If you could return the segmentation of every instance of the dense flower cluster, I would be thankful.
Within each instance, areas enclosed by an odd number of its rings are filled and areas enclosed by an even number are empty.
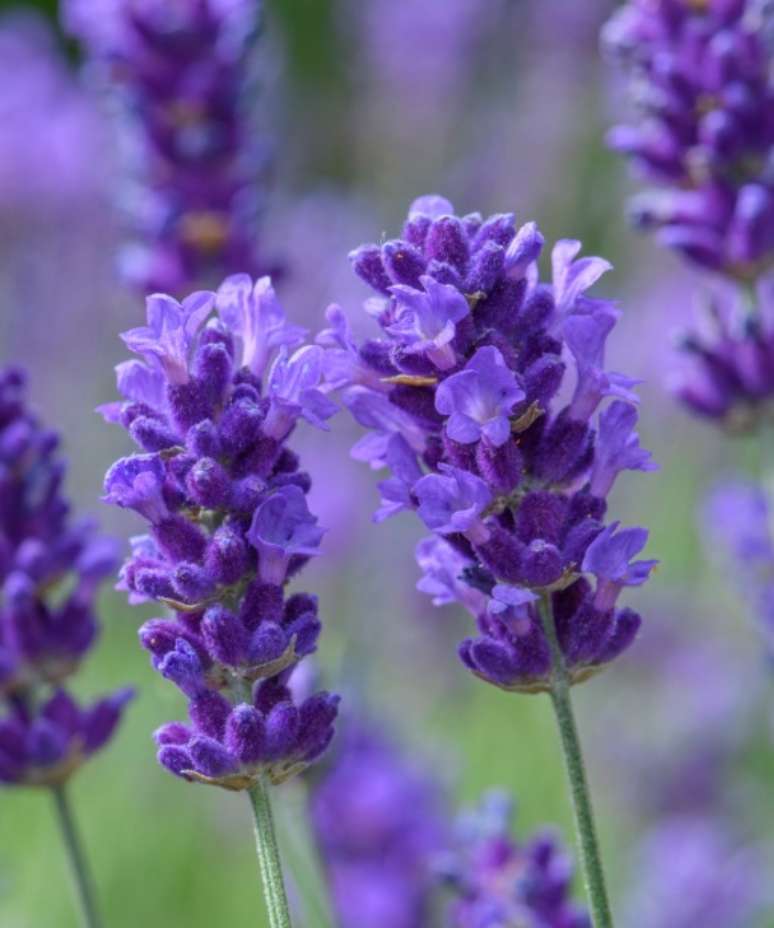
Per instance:
[[[379,295],[365,306],[379,322],[385,336],[356,345],[342,310],[334,305],[327,311],[331,327],[319,336],[326,353],[326,377],[359,423],[370,431],[352,450],[355,457],[392,472],[381,484],[382,502],[376,520],[412,508],[434,534],[420,544],[416,554],[424,575],[419,586],[439,604],[459,600],[477,617],[480,635],[461,644],[461,659],[476,675],[506,689],[533,691],[547,688],[552,673],[549,646],[538,612],[538,599],[550,600],[570,680],[580,681],[621,653],[632,642],[641,621],[635,611],[615,606],[622,587],[643,584],[655,562],[633,560],[646,543],[647,531],[605,523],[606,497],[622,469],[652,470],[650,455],[638,445],[635,381],[604,369],[605,342],[620,314],[611,303],[584,295],[610,265],[598,258],[577,259],[580,242],[560,241],[552,252],[553,283],[540,284],[536,265],[544,242],[534,222],[516,230],[512,214],[456,217],[448,200],[430,195],[413,203],[401,239],[359,248],[351,255],[355,270]]]
[[[435,885],[433,862],[444,841],[443,801],[439,787],[414,767],[387,738],[375,733],[373,726],[352,726],[343,736],[329,770],[313,791],[312,815],[341,928],[424,928],[428,923],[432,891]]]
[[[248,788],[264,771],[274,782],[290,776],[320,755],[332,737],[338,698],[321,692],[295,705],[286,682],[297,661],[314,650],[320,629],[316,598],[306,593],[286,594],[286,584],[317,551],[323,532],[305,502],[310,481],[285,442],[300,417],[322,428],[336,408],[319,390],[323,351],[317,346],[299,347],[305,331],[288,323],[267,277],[253,283],[245,274],[226,279],[217,293],[197,292],[180,303],[165,295],[153,295],[147,301],[148,325],[123,334],[126,345],[142,358],[118,365],[118,388],[125,401],[103,407],[104,416],[126,428],[142,451],[115,462],[105,478],[106,501],[135,511],[148,522],[151,534],[133,539],[133,551],[122,572],[122,583],[134,601],[151,599],[171,607],[175,618],[150,620],[139,633],[156,669],[186,694],[193,727],[173,722],[157,731],[160,762],[177,775],[234,789]]]
[[[1,783],[40,786],[59,784],[111,738],[130,694],[126,689],[82,709],[63,688],[94,643],[99,628],[93,606],[101,582],[115,568],[115,545],[97,534],[92,522],[72,520],[61,489],[66,465],[57,453],[59,437],[42,426],[26,404],[26,376],[21,369],[10,367],[0,371],[0,702],[0,779]]]
[[[502,925],[520,925],[544,928],[591,928],[591,921],[587,913],[573,903],[570,897],[574,869],[570,857],[554,836],[548,833],[537,835],[524,844],[517,843],[510,834],[511,802],[504,794],[492,793],[483,799],[478,809],[461,819],[456,851],[449,856],[444,865],[447,879],[457,897],[450,908],[448,922],[450,928],[490,928]]]
[[[178,294],[190,291],[196,285],[210,285],[232,271],[255,273],[259,270],[255,244],[259,195],[258,182],[267,154],[257,149],[245,99],[250,83],[250,52],[259,24],[261,5],[259,0],[171,2],[167,0],[104,0],[96,6],[89,0],[69,0],[66,10],[69,29],[85,43],[95,71],[118,90],[118,112],[125,138],[123,146],[132,180],[123,191],[122,200],[134,229],[135,241],[124,255],[123,269],[130,282],[145,293],[158,289]]]
[[[766,492],[752,481],[735,480],[722,483],[715,487],[708,498],[705,509],[706,531],[712,550],[721,553],[725,562],[731,566],[729,573],[735,578],[740,589],[754,610],[769,655],[774,658],[774,538],[772,534],[771,507]]]
[[[756,287],[755,311],[751,311],[750,300],[746,294],[736,289],[719,289],[710,294],[700,328],[687,333],[681,338],[679,346],[684,358],[684,366],[675,379],[674,392],[690,411],[700,416],[715,420],[732,431],[750,429],[769,416],[769,405],[774,395],[774,295],[769,279],[764,279]]]
[[[612,147],[630,156],[645,174],[664,188],[642,194],[632,205],[636,223],[656,230],[661,243],[678,250],[698,264],[741,279],[753,278],[771,264],[774,247],[774,182],[770,151],[774,138],[774,85],[771,74],[772,11],[768,0],[630,0],[609,22],[604,32],[605,45],[631,72],[631,91],[639,113],[635,124],[615,127],[608,138]]]

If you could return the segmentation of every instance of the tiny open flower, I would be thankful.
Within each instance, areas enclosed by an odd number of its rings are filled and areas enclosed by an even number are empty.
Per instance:
[[[423,289],[419,290],[403,285],[392,286],[390,290],[396,300],[396,321],[388,327],[388,331],[406,345],[410,352],[426,354],[436,367],[444,370],[455,366],[456,360],[455,353],[450,344],[454,338],[456,330],[455,324],[469,314],[470,306],[462,294],[452,286],[437,282],[433,278],[425,276],[419,279]]]
[[[644,583],[658,562],[654,560],[633,561],[634,557],[646,546],[649,532],[641,528],[619,529],[619,523],[612,523],[601,532],[588,547],[583,562],[583,570],[595,575],[598,582],[595,603],[599,609],[607,609],[613,606],[621,589],[626,586],[638,586]]]
[[[317,555],[323,532],[306,504],[311,481],[285,442],[299,416],[321,425],[335,409],[319,389],[323,358],[320,346],[301,347],[288,357],[288,347],[296,345],[300,331],[286,322],[269,282],[236,277],[200,300],[210,318],[198,317],[187,331],[178,359],[184,370],[158,364],[153,344],[143,348],[144,370],[135,366],[128,384],[119,371],[119,387],[127,388],[111,419],[126,427],[140,450],[162,443],[154,453],[139,453],[114,463],[106,479],[106,501],[134,510],[150,524],[151,535],[135,538],[119,584],[133,602],[156,601],[172,610],[172,618],[151,620],[140,629],[140,643],[149,653],[153,667],[183,692],[189,701],[190,727],[175,723],[159,733],[159,763],[181,778],[237,790],[251,789],[263,776],[278,782],[300,771],[324,751],[332,736],[338,698],[321,692],[298,705],[287,685],[298,661],[315,650],[321,627],[314,596],[285,593],[288,582],[310,557]],[[154,384],[141,404],[135,386],[147,382]],[[167,339],[162,325],[157,338]]]
[[[658,468],[649,452],[640,446],[635,427],[638,416],[636,408],[631,404],[618,400],[609,405],[599,416],[599,432],[594,462],[591,475],[590,489],[593,494],[604,499],[610,491],[619,473],[624,470],[652,471]]]
[[[481,519],[482,514],[491,501],[491,493],[484,481],[467,471],[447,465],[441,465],[441,474],[427,474],[415,483],[414,492],[419,502],[417,512],[427,527],[442,534],[461,532],[477,538],[485,540],[487,533]]]
[[[385,462],[393,476],[379,484],[381,496],[381,505],[374,515],[374,521],[381,522],[403,510],[413,508],[415,504],[412,490],[423,475],[417,456],[400,434],[395,434],[389,439],[385,455]]]
[[[446,431],[450,438],[464,444],[474,443],[484,437],[494,446],[499,447],[506,443],[510,436],[510,423],[509,416],[515,404],[524,399],[525,395],[516,378],[506,365],[500,352],[492,346],[479,349],[462,371],[447,378],[437,388],[435,404],[439,413],[448,416]]]
[[[193,294],[180,303],[168,296],[161,294],[150,296],[147,301],[148,326],[129,330],[121,336],[130,350],[144,357],[148,361],[158,361],[169,383],[174,384],[186,383],[188,379],[188,365],[190,348],[196,335],[212,309],[213,299],[212,294],[203,292]]]
[[[154,455],[137,455],[121,459],[112,466],[105,479],[105,501],[118,506],[132,509],[155,525],[169,516],[169,510],[164,500],[162,483],[164,475],[163,467],[159,458]]]
[[[302,344],[306,336],[306,330],[289,322],[268,276],[254,281],[245,273],[228,277],[218,288],[216,300],[220,317],[228,328],[240,337],[242,344],[241,364],[247,367],[258,377],[263,376],[273,352],[280,347],[294,348]]]

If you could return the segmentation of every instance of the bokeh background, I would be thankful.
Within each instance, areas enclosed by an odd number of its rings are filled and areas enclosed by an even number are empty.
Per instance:
[[[598,29],[615,5],[609,0],[270,0],[260,47],[262,81],[254,101],[273,151],[273,169],[261,233],[265,248],[288,268],[280,291],[290,316],[316,331],[333,298],[352,311],[365,296],[345,257],[356,244],[393,234],[413,197],[429,191],[447,195],[461,212],[513,210],[520,221],[537,218],[548,240],[571,236],[616,265],[601,287],[619,300],[626,316],[609,344],[612,367],[643,378],[640,437],[662,466],[656,474],[619,482],[612,507],[622,520],[650,526],[649,554],[662,562],[647,591],[632,597],[646,618],[640,641],[624,659],[576,691],[616,907],[623,913],[659,868],[676,866],[667,853],[654,861],[653,831],[683,815],[706,825],[722,850],[673,848],[672,855],[707,852],[709,858],[685,878],[686,891],[701,891],[750,849],[766,853],[774,832],[774,694],[755,623],[702,513],[706,490],[720,475],[759,467],[755,449],[690,419],[669,397],[675,332],[690,319],[695,288],[690,273],[627,228],[623,204],[631,182],[603,138],[621,103],[598,47]],[[49,423],[63,430],[70,463],[69,489],[76,502],[123,538],[138,527],[99,505],[103,471],[126,448],[125,437],[93,414],[94,406],[113,397],[112,367],[124,356],[117,333],[140,322],[144,307],[122,289],[113,268],[120,231],[111,196],[118,179],[109,123],[79,73],[78,50],[58,32],[56,3],[2,4],[0,31],[0,359],[30,365],[32,397]],[[377,499],[374,476],[347,458],[348,428],[343,422],[329,438],[314,435],[306,464],[317,479],[312,501],[329,529],[323,555],[305,574],[305,586],[320,593],[325,628],[319,664],[325,682],[389,727],[415,761],[443,784],[452,807],[475,800],[485,787],[504,786],[516,796],[520,831],[553,822],[572,840],[571,817],[550,706],[544,697],[509,696],[477,682],[458,665],[454,650],[467,621],[450,609],[435,610],[417,591],[413,547],[421,532],[417,520],[369,523]],[[72,791],[110,927],[264,925],[246,803],[242,797],[181,784],[156,767],[150,731],[184,711],[182,697],[149,669],[135,632],[150,612],[128,608],[121,593],[104,596],[102,641],[75,686],[85,696],[130,682],[139,694],[115,743],[77,777]],[[4,928],[73,928],[67,872],[46,796],[28,790],[0,792],[0,925]],[[749,928],[774,927],[774,904],[769,912]]]

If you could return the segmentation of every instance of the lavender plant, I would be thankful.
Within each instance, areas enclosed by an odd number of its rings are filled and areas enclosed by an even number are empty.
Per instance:
[[[89,873],[65,787],[73,773],[111,739],[132,692],[125,688],[88,706],[79,705],[65,687],[95,643],[99,628],[94,604],[102,580],[114,570],[116,555],[114,543],[98,534],[91,520],[74,521],[61,488],[66,466],[58,453],[59,435],[43,426],[27,404],[25,371],[13,366],[0,371],[0,582],[0,786],[45,788],[51,790],[78,894],[84,925],[94,928],[100,924]]]
[[[272,928],[290,924],[267,787],[295,775],[319,757],[331,741],[339,697],[321,691],[295,704],[287,682],[298,661],[315,650],[320,628],[316,597],[304,592],[287,593],[286,586],[318,551],[323,532],[305,502],[311,482],[286,442],[301,417],[322,429],[336,407],[319,389],[324,351],[316,346],[299,347],[305,332],[288,322],[267,277],[254,283],[245,274],[226,279],[216,293],[198,291],[179,303],[167,295],[154,295],[147,300],[148,325],[124,333],[123,340],[140,358],[119,364],[116,377],[123,400],[102,408],[106,418],[125,427],[141,451],[116,461],[105,478],[105,501],[134,511],[148,523],[149,534],[134,539],[120,578],[132,601],[153,600],[171,609],[172,617],[152,619],[141,627],[140,640],[158,673],[178,686],[188,700],[191,725],[173,721],[157,730],[158,760],[169,771],[186,780],[249,793],[254,808],[259,859]]]
[[[228,273],[241,272],[256,273],[265,267],[256,247],[256,223],[261,204],[261,181],[267,154],[257,139],[246,102],[251,83],[251,52],[261,16],[260,0],[240,0],[234,3],[217,0],[152,0],[140,3],[129,0],[103,0],[96,11],[91,0],[69,0],[64,12],[69,30],[84,42],[93,70],[113,91],[125,159],[131,180],[124,184],[121,198],[135,239],[123,254],[122,267],[126,281],[144,293],[160,290],[181,295],[200,285],[213,285]]]
[[[392,473],[380,485],[382,500],[376,522],[403,510],[414,510],[433,534],[418,545],[417,556],[423,575],[419,585],[438,604],[459,601],[476,617],[479,635],[460,644],[461,662],[480,679],[511,692],[549,692],[557,716],[571,784],[586,878],[596,926],[612,925],[581,751],[569,690],[598,671],[629,647],[641,623],[638,613],[616,605],[622,588],[644,584],[655,562],[635,559],[646,543],[647,531],[605,522],[607,496],[621,470],[651,470],[655,465],[637,440],[635,380],[604,369],[604,345],[620,314],[612,303],[584,295],[610,266],[600,258],[576,259],[581,243],[562,240],[552,250],[553,283],[540,284],[537,265],[544,241],[534,222],[516,229],[512,214],[456,216],[447,200],[430,195],[413,202],[401,239],[360,247],[351,256],[355,272],[377,292],[365,308],[379,322],[383,337],[356,344],[343,311],[335,305],[327,311],[331,327],[318,338],[327,347],[326,376],[356,420],[369,431],[352,450],[355,457]]]

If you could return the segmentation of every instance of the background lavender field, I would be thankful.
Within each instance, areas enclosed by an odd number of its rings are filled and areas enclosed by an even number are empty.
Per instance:
[[[752,441],[724,438],[691,417],[670,398],[674,333],[692,318],[692,272],[628,228],[622,204],[631,186],[624,164],[605,148],[604,135],[622,105],[598,46],[599,28],[616,4],[606,0],[429,0],[396,6],[389,0],[268,0],[255,102],[273,161],[261,231],[265,251],[288,269],[278,287],[291,318],[317,331],[333,298],[352,312],[368,293],[350,271],[346,253],[359,243],[392,235],[412,198],[431,189],[448,197],[461,212],[513,210],[520,221],[537,218],[548,240],[569,236],[584,240],[584,253],[605,255],[616,265],[600,289],[619,300],[625,315],[608,348],[612,368],[643,378],[640,434],[661,470],[615,492],[615,511],[624,522],[647,522],[652,531],[647,554],[662,562],[648,589],[631,597],[646,620],[639,641],[626,657],[577,692],[615,903],[625,928],[673,928],[642,914],[641,893],[653,900],[670,891],[667,857],[705,858],[681,879],[698,894],[749,852],[766,854],[774,832],[774,694],[758,631],[722,553],[723,524],[707,529],[704,497],[714,480],[732,470],[760,468]],[[125,356],[117,333],[139,323],[143,307],[117,284],[114,267],[120,233],[114,198],[118,170],[103,109],[79,78],[77,49],[58,32],[54,3],[28,3],[2,10],[0,52],[5,68],[0,90],[0,356],[32,367],[32,398],[65,436],[73,497],[122,539],[137,527],[99,504],[103,474],[113,459],[126,450],[125,438],[90,411],[114,396],[113,365]],[[519,829],[555,822],[571,841],[571,816],[548,702],[542,698],[514,698],[478,683],[457,666],[455,650],[466,621],[451,608],[435,609],[415,590],[417,525],[397,518],[373,532],[369,517],[378,500],[371,473],[346,457],[352,429],[343,420],[309,452],[313,504],[330,530],[306,584],[319,592],[326,629],[319,662],[325,682],[365,703],[459,801],[474,801],[485,787],[503,786],[517,796]],[[148,732],[181,711],[183,699],[149,670],[135,632],[152,611],[127,607],[122,593],[104,598],[102,644],[77,683],[86,696],[129,681],[139,694],[114,745],[75,780],[73,791],[112,928],[138,925],[263,925],[250,833],[237,797],[178,783],[157,768]],[[0,924],[5,928],[71,928],[69,887],[46,796],[20,791],[0,794]],[[739,928],[773,928],[774,898],[768,916],[739,923]],[[684,829],[661,854],[662,828]]]

